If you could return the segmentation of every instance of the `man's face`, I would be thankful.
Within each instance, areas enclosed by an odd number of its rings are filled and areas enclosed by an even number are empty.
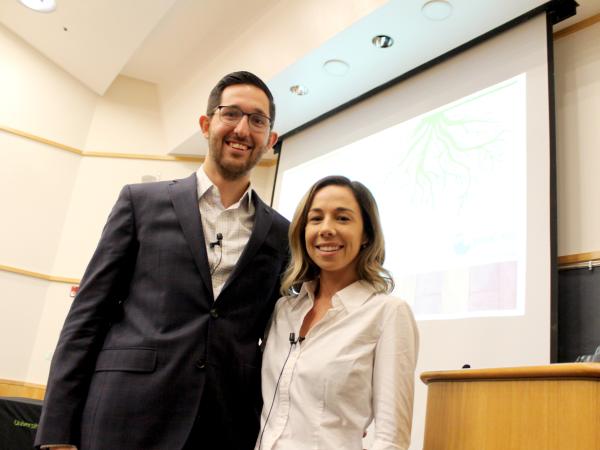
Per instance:
[[[260,131],[253,130],[248,123],[249,117],[244,115],[237,125],[230,125],[223,122],[219,116],[219,112],[215,111],[212,116],[201,116],[200,125],[204,136],[208,139],[209,149],[209,155],[205,164],[212,166],[226,179],[235,180],[248,175],[250,171],[258,162],[264,153],[274,145],[277,140],[277,135],[268,129]],[[220,105],[227,106],[235,106],[245,113],[258,113],[269,117],[269,101],[265,93],[256,86],[246,84],[230,85],[222,91]]]

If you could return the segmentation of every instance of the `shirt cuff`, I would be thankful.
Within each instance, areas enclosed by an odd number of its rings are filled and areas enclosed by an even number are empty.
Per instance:
[[[62,447],[66,447],[70,449],[77,450],[77,447],[69,444],[49,444],[47,445],[42,445],[41,444],[40,449],[48,449]]]

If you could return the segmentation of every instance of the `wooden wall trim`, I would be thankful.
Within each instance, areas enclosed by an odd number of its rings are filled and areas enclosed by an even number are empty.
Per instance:
[[[590,17],[582,20],[561,30],[554,32],[553,35],[554,39],[556,40],[577,32],[581,30],[591,26],[599,22],[600,22],[600,13]]]
[[[45,394],[46,386],[37,384],[13,380],[0,379],[0,396],[7,397],[21,397],[39,400],[43,400]]]
[[[111,152],[87,151],[82,150],[20,130],[0,125],[0,130],[26,139],[54,147],[56,149],[66,151],[84,157],[92,157],[122,159],[147,160],[152,161],[179,162],[192,162],[201,163],[205,160],[205,156],[186,156],[182,155],[178,156],[127,153]],[[263,159],[257,165],[261,167],[270,167],[275,166],[277,160],[271,159]]]
[[[0,264],[0,271],[3,271],[52,282],[67,283],[65,284],[77,285],[80,283],[80,279],[75,278],[51,275],[19,268],[12,266]],[[589,252],[569,255],[559,256],[558,259],[558,267],[580,263],[587,263],[590,261],[600,261],[600,251],[593,252]]]
[[[0,126],[0,130],[5,132],[11,134],[37,142],[47,145],[52,146],[58,149],[73,153],[82,156],[82,151],[76,148],[65,145],[51,140],[28,133],[24,131],[19,130],[1,125]]]
[[[595,261],[600,260],[600,251],[596,251],[590,252],[568,255],[560,256],[558,258],[558,263],[559,267],[565,265],[580,263],[586,263],[590,261]]]
[[[12,266],[4,265],[0,264],[0,271],[12,273],[32,278],[41,279],[47,281],[53,282],[64,283],[73,285],[77,285],[81,282],[79,279],[59,276],[50,275],[38,272],[31,271],[24,269],[19,268]]]

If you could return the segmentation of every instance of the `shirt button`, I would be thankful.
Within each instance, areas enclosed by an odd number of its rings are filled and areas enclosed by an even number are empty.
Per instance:
[[[212,318],[218,318],[219,316],[217,309],[214,308],[210,310],[209,313]]]
[[[203,359],[201,359],[196,362],[196,367],[199,369],[205,369],[206,367],[206,361]]]

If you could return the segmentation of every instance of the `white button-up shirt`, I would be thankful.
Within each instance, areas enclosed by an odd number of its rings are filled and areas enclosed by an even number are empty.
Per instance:
[[[373,450],[407,449],[410,442],[414,385],[414,374],[418,350],[418,331],[410,308],[404,301],[386,294],[376,294],[371,285],[363,281],[358,281],[333,295],[332,306],[321,320],[315,324],[302,343],[291,344],[289,337],[292,332],[297,338],[304,318],[313,305],[315,282],[305,283],[298,295],[285,297],[279,300],[276,306],[263,357],[262,378],[263,409],[261,419],[261,429],[255,450],[274,450],[318,449],[323,450],[361,450],[363,433],[374,418],[375,422]]]
[[[249,240],[253,229],[255,209],[251,196],[252,192],[250,185],[239,200],[225,209],[222,203],[219,190],[208,177],[201,166],[196,172],[197,178],[199,207],[212,281],[214,298],[217,298],[223,286],[234,269],[237,262]],[[220,232],[223,237],[219,245],[210,245],[217,241],[217,236]]]

